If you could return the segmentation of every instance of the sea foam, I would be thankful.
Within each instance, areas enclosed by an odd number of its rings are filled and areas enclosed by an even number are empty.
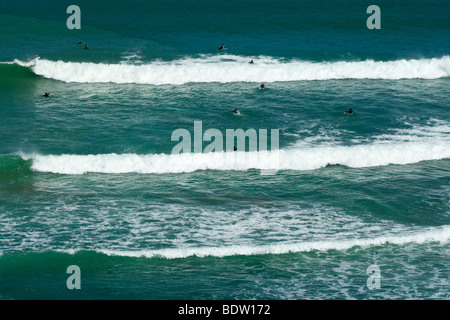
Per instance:
[[[152,173],[157,174],[191,172],[199,170],[248,170],[252,169],[271,170],[314,170],[330,165],[340,165],[355,168],[382,166],[394,164],[398,165],[413,164],[421,161],[450,159],[450,140],[441,141],[405,142],[398,142],[372,143],[348,146],[336,145],[323,145],[273,151],[249,152],[222,152],[200,153],[166,154],[96,154],[84,155],[66,154],[58,155],[20,154],[24,160],[32,160],[32,170],[43,172],[49,172],[63,174],[106,173]]]
[[[347,240],[317,241],[294,243],[282,243],[266,245],[238,245],[218,247],[195,247],[173,248],[150,250],[120,250],[100,249],[95,251],[109,255],[125,256],[130,257],[145,257],[150,258],[157,257],[169,259],[186,258],[191,256],[204,257],[210,256],[217,257],[225,257],[229,256],[242,255],[246,256],[251,255],[280,254],[294,253],[316,251],[339,250],[347,250],[356,247],[360,247],[364,248],[372,246],[379,246],[389,244],[398,245],[402,245],[410,243],[421,244],[433,242],[441,244],[449,243],[450,235],[450,226],[443,226],[429,229],[425,231],[404,235],[389,235],[372,238]]]
[[[17,63],[24,66],[30,66],[35,74],[48,78],[67,82],[90,83],[130,83],[160,85],[167,84],[178,85],[195,82],[207,83],[212,82],[226,83],[233,82],[266,82],[341,79],[412,79],[416,78],[425,79],[436,79],[450,76],[450,56],[445,56],[440,58],[387,61],[378,61],[370,60],[360,61],[314,62],[297,60],[287,61],[270,57],[246,57],[231,55],[220,55],[208,56],[204,55],[198,58],[187,58],[171,61],[154,61],[146,64],[134,65],[120,63],[116,64],[52,61],[44,59],[37,60],[34,64]],[[254,64],[248,64],[250,59],[255,60]]]

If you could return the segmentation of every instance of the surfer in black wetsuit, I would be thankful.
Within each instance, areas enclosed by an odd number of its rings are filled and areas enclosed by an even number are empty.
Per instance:
[[[250,64],[254,64],[254,61],[252,60],[248,63]]]
[[[50,93],[46,92],[44,93],[44,97],[50,97]]]
[[[347,111],[344,112],[348,115],[350,115],[354,113],[352,109],[351,108]]]
[[[237,114],[239,114],[239,112],[236,107],[232,112],[232,113]]]
[[[89,48],[87,44],[86,44],[84,48],[84,50],[89,50]]]
[[[220,48],[217,50],[221,50],[221,51],[225,49],[224,44],[222,44]]]
[[[80,42],[76,45],[83,45],[84,44],[83,41],[78,41]]]

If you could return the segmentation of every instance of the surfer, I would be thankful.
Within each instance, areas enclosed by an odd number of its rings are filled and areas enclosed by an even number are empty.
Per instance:
[[[84,48],[84,50],[89,50],[89,48],[87,44],[86,44]]]
[[[223,51],[225,48],[223,43],[220,48],[217,50],[219,50]]]
[[[264,84],[261,84],[260,88],[262,89],[260,90],[264,90],[265,86]]]
[[[350,115],[354,113],[354,112],[351,108],[347,111],[344,112],[348,115]]]
[[[51,96],[50,93],[46,92],[44,93],[44,97],[50,97]]]
[[[77,45],[83,45],[85,43],[83,41],[79,41]]]
[[[232,113],[236,114],[240,114],[238,110],[237,109],[236,107],[232,112]]]
[[[254,64],[254,61],[252,60],[248,63],[250,64]]]

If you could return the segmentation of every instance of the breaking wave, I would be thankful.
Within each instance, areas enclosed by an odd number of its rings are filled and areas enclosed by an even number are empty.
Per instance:
[[[321,146],[298,149],[287,150],[252,152],[223,152],[168,154],[149,154],[145,155],[133,154],[112,154],[78,155],[71,154],[55,155],[23,154],[20,156],[25,160],[32,160],[31,170],[63,174],[106,173],[153,173],[158,174],[192,172],[199,170],[248,170],[252,169],[269,170],[313,170],[325,167],[329,165],[340,165],[355,168],[381,166],[393,164],[402,165],[416,163],[422,161],[446,159],[450,159],[450,141],[439,141],[432,144],[425,142],[403,142],[377,143],[349,146]]]
[[[187,58],[171,61],[154,61],[150,63],[137,65],[120,63],[116,64],[54,61],[42,59],[27,63],[15,60],[15,64],[29,68],[36,74],[48,78],[66,82],[91,83],[130,83],[159,85],[168,84],[177,85],[195,82],[200,83],[215,82],[223,83],[236,82],[268,82],[314,80],[343,79],[433,79],[450,77],[450,56],[445,56],[440,58],[387,61],[377,61],[371,60],[359,61],[315,62],[296,60],[287,61],[271,57],[246,57],[231,55],[221,55],[211,56],[205,55],[198,58]],[[254,64],[248,64],[250,59],[254,60]]]

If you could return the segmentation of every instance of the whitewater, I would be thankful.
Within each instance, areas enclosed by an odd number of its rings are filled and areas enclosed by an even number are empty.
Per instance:
[[[220,83],[239,82],[278,82],[312,80],[353,79],[434,79],[450,77],[450,56],[444,56],[440,58],[381,61],[370,60],[356,61],[316,62],[260,56],[248,57],[232,55],[203,55],[197,58],[187,57],[178,60],[168,61],[157,60],[149,63],[136,65],[119,63],[113,64],[85,62],[55,61],[41,59],[29,62],[14,61],[18,65],[31,68],[34,73],[43,77],[70,83],[113,83],[122,84],[126,83],[160,85],[168,84],[177,85],[192,83],[216,82]],[[254,64],[249,64],[249,60],[254,60]]]
[[[135,257],[144,257],[149,258],[158,257],[168,259],[186,258],[191,256],[204,257],[210,256],[217,257],[223,257],[239,255],[247,256],[251,255],[282,254],[303,252],[318,251],[339,250],[344,251],[356,247],[360,247],[365,248],[373,246],[392,245],[404,245],[410,243],[418,244],[435,243],[442,245],[448,243],[450,236],[450,226],[444,226],[436,228],[430,228],[421,232],[417,232],[406,235],[396,235],[376,236],[370,239],[332,240],[314,241],[295,243],[281,243],[269,245],[252,246],[248,245],[238,245],[225,247],[196,247],[173,248],[154,250],[135,250],[137,251],[123,250],[99,249],[95,251],[109,255]],[[79,250],[69,250],[64,252],[74,254]],[[407,233],[404,229],[402,233]]]
[[[243,152],[245,151],[227,152],[189,153],[165,154],[136,154],[132,153],[90,154],[85,155],[77,154],[44,155],[37,153],[16,153],[24,160],[32,160],[31,169],[40,172],[48,172],[62,174],[111,173],[117,174],[126,173],[158,174],[192,172],[199,170],[248,170],[252,169],[267,170],[315,170],[331,165],[339,165],[354,168],[360,168],[393,165],[403,165],[412,164],[424,161],[450,159],[450,125],[444,121],[439,121],[431,125],[417,126],[407,129],[397,129],[385,134],[374,136],[368,141],[361,139],[350,145],[344,145],[338,141],[317,144],[312,141],[300,140],[285,148],[278,150]]]

